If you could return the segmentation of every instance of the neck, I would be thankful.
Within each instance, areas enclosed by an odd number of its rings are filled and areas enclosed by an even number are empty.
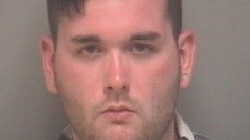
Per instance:
[[[163,134],[162,140],[180,140],[178,132],[178,128],[176,124],[177,122],[176,123],[175,119],[174,117],[169,125],[168,129],[167,130],[164,135]]]

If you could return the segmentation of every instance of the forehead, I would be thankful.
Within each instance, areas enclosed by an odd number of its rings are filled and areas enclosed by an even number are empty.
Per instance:
[[[68,17],[64,17],[59,24],[59,33],[60,31],[60,27],[64,27],[68,28],[72,32],[94,32],[103,31],[111,33],[113,32],[117,33],[120,31],[124,32],[124,28],[128,32],[132,32],[129,30],[138,30],[139,33],[141,30],[145,30],[154,28],[156,30],[161,30],[162,26],[162,23],[166,23],[166,7],[168,7],[165,0],[87,0],[80,8],[81,13],[76,13]]]
[[[89,7],[107,7],[107,8],[111,6],[119,8],[117,7],[121,6],[128,6],[127,8],[135,7],[138,8],[146,8],[150,7],[154,8],[155,6],[159,8],[160,7],[165,6],[167,7],[168,1],[168,0],[71,0],[71,5],[69,2],[68,4],[70,8],[68,9],[73,9],[77,7],[80,9],[85,9],[82,11],[86,11]],[[77,6],[77,5],[81,5],[82,6]],[[67,7],[66,5],[65,7]],[[161,9],[157,9],[159,10]]]
[[[165,3],[166,0],[88,0],[83,3],[82,1],[83,7],[81,7],[87,11],[89,10],[87,9],[91,9],[96,10],[102,8],[107,10],[109,9],[113,11],[116,8],[121,10],[125,8],[126,11],[126,8],[128,13],[129,13],[128,9],[141,9],[139,10],[145,9],[145,10],[149,8],[152,9],[158,8],[157,12],[158,11],[161,10],[161,9]]]

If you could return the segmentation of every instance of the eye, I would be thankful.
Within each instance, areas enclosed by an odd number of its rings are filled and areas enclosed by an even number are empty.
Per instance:
[[[100,46],[96,44],[89,44],[87,45],[86,45],[80,48],[78,51],[79,54],[88,56],[93,55],[97,55],[97,54],[102,52],[102,50]]]
[[[140,54],[147,54],[151,52],[152,50],[152,46],[150,44],[142,43],[133,43],[132,45],[131,43],[130,51],[131,53]]]

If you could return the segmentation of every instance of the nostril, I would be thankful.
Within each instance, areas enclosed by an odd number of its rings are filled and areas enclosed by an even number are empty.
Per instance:
[[[126,86],[122,86],[122,90],[127,90],[127,87]]]
[[[127,86],[122,86],[122,90],[128,92],[129,91],[129,87]]]
[[[113,90],[118,91],[127,91],[125,92],[129,91],[129,88],[126,86],[122,86],[119,88],[115,88],[111,86],[107,87],[106,90],[110,92],[111,91],[115,91]]]
[[[108,91],[110,91],[114,89],[111,87],[107,87]]]

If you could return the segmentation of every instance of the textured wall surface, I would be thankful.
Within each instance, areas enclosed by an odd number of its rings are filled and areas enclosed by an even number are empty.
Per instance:
[[[201,132],[210,136],[216,140],[248,140],[250,136],[250,100],[250,32],[250,0],[244,0],[231,1],[223,0],[219,1],[209,0],[184,0],[184,21],[185,27],[194,30],[197,36],[198,48],[198,58],[194,75],[190,88],[183,90],[180,96],[179,109],[181,113],[190,126],[197,132]],[[40,36],[48,30],[47,27],[45,0],[28,0],[16,1],[0,0],[0,47],[1,45],[0,57],[0,140],[54,140],[57,134],[62,130],[66,123],[62,109],[57,98],[49,94],[45,89],[42,76],[38,46]]]

